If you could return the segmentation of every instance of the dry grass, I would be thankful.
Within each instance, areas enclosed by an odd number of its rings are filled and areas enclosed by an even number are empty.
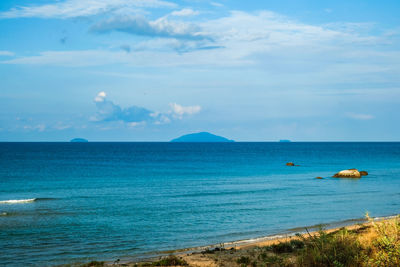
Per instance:
[[[389,267],[400,266],[400,217],[379,222],[374,222],[367,213],[366,217],[369,221],[369,226],[364,226],[357,229],[349,231],[344,228],[329,234],[324,231],[320,231],[318,235],[311,235],[301,238],[305,245],[304,249],[298,252],[297,260],[298,266],[330,266],[337,267],[342,266]]]
[[[371,222],[374,228],[374,232],[370,238],[368,243],[366,243],[368,252],[365,262],[366,266],[383,266],[387,267],[396,266],[400,266],[400,216],[392,220],[386,220],[382,222],[376,223],[371,220],[367,213],[367,217]]]

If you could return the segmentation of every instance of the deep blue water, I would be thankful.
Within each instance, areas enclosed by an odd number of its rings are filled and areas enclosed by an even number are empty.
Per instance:
[[[0,143],[0,261],[0,265],[48,265],[95,260],[113,260],[140,256],[152,252],[226,242],[280,233],[292,228],[364,217],[366,210],[374,217],[400,213],[400,143],[121,143]],[[350,168],[369,171],[369,175],[360,179],[346,179],[328,178],[338,171]],[[5,203],[1,201],[33,198],[37,201],[25,203]],[[294,161],[300,167],[286,167],[285,162]],[[323,180],[315,179],[316,175],[327,178]]]

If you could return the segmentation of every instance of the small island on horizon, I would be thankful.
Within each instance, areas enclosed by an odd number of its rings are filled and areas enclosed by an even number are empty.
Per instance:
[[[187,134],[172,140],[169,142],[234,142],[234,140],[230,140],[224,137],[215,135],[207,132],[201,132],[197,133]]]
[[[88,142],[88,140],[83,138],[73,138],[75,139],[71,139],[70,142],[77,143],[84,143]]]

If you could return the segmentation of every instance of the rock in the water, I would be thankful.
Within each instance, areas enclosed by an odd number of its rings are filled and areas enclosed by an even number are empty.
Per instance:
[[[287,164],[286,162],[286,166],[294,166],[296,165],[292,162],[288,162]]]
[[[316,179],[324,179],[321,177],[316,177]]]
[[[360,172],[356,169],[350,169],[348,170],[343,170],[335,174],[333,177],[340,178],[361,178],[361,176]]]
[[[360,171],[360,175],[363,176],[367,176],[368,174],[368,172],[366,171]]]

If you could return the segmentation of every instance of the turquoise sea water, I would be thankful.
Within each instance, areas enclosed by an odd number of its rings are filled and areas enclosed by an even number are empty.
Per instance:
[[[169,250],[252,238],[286,232],[292,228],[362,218],[367,210],[373,217],[400,214],[400,143],[0,143],[0,265],[13,266],[35,265],[40,266],[96,260],[128,259],[145,256],[161,250]],[[369,171],[369,175],[360,179],[345,179],[329,178],[338,170],[353,168]],[[294,161],[300,167],[286,167],[285,162]],[[327,178],[322,180],[315,179],[316,175]],[[25,202],[14,202],[9,200],[25,200]]]

